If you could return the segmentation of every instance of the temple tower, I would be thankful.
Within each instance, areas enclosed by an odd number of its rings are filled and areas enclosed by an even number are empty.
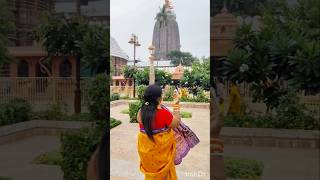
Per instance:
[[[176,16],[174,12],[173,11],[173,7],[170,1],[169,0],[165,0],[165,3],[158,13],[155,19],[156,21],[154,27],[153,34],[153,38],[152,42],[155,47],[155,53],[156,61],[167,60],[167,54],[171,52],[171,51],[175,51],[180,50],[180,40],[178,24],[176,20]]]

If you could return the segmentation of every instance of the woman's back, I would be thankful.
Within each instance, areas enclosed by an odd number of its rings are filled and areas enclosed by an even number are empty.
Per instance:
[[[171,124],[173,117],[172,113],[167,110],[168,109],[161,108],[156,111],[155,117],[152,124],[152,130],[154,130],[166,128]],[[144,129],[142,122],[139,122],[139,125],[140,129]]]

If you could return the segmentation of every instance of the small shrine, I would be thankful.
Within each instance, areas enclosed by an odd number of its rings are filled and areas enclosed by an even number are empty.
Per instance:
[[[225,6],[224,6],[220,13],[215,16],[211,18],[211,29],[210,36],[211,48],[210,52],[211,56],[216,57],[223,57],[227,55],[228,51],[234,47],[233,39],[235,34],[238,23],[236,18],[233,14],[229,12]]]
[[[181,80],[183,76],[184,72],[184,68],[181,64],[181,62],[175,69],[173,73],[172,74],[172,80]]]

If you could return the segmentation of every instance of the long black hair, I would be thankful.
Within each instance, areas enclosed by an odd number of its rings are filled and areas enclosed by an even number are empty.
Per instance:
[[[146,133],[151,140],[153,140],[153,138],[152,127],[154,122],[155,116],[157,110],[157,106],[159,105],[161,97],[162,97],[162,90],[160,86],[156,85],[151,85],[146,88],[146,89],[143,96],[143,103],[141,109],[141,116],[143,125]]]

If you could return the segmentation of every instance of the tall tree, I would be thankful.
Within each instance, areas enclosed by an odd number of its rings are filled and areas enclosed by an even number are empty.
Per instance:
[[[109,51],[110,41],[109,29],[107,29],[98,25],[90,25],[92,26],[88,26],[88,30],[86,34],[85,34],[83,38],[83,42],[81,44],[81,48],[83,56],[81,60],[82,66],[83,64],[86,68],[90,69],[91,75],[103,73],[105,73],[109,74],[110,72],[110,63],[106,60],[110,59],[110,55]]]
[[[180,64],[180,63],[184,66],[190,66],[198,59],[194,57],[193,57],[191,53],[187,52],[175,51],[171,51],[171,52],[167,54],[167,58],[170,60],[172,65],[176,66]]]
[[[77,58],[77,63],[79,66],[82,59],[82,64],[90,68],[92,74],[100,73],[109,71],[109,63],[106,62],[109,57],[109,35],[108,30],[94,25],[90,25],[84,18],[79,16],[70,18],[62,17],[58,17],[52,16],[48,15],[43,16],[42,23],[36,28],[34,33],[35,37],[38,41],[42,41],[48,52],[48,57],[57,56],[73,56]],[[80,87],[75,89],[75,113],[81,113],[81,92]],[[76,84],[80,86],[80,71],[76,75]]]

